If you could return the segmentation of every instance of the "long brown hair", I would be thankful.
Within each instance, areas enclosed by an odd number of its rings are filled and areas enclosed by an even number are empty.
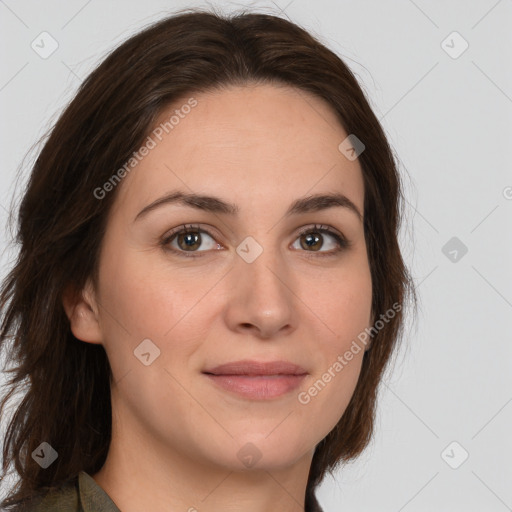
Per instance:
[[[400,251],[397,237],[402,216],[402,188],[395,158],[383,130],[352,72],[339,57],[298,25],[273,15],[242,12],[228,16],[200,9],[187,9],[153,24],[121,44],[87,77],[52,129],[33,167],[19,207],[16,240],[20,248],[17,259],[0,290],[1,326],[1,346],[12,374],[0,413],[18,390],[24,393],[9,422],[3,446],[3,476],[13,466],[20,480],[1,505],[15,511],[25,500],[54,488],[73,478],[82,470],[94,475],[104,465],[111,437],[110,368],[104,347],[78,341],[73,335],[62,302],[63,292],[69,288],[78,295],[89,277],[97,278],[99,252],[109,212],[117,194],[115,189],[99,201],[93,192],[126,163],[143,142],[162,110],[182,96],[230,85],[272,83],[289,85],[322,98],[331,106],[347,134],[355,134],[367,148],[358,156],[364,179],[364,229],[373,285],[372,308],[376,318],[397,303],[403,306],[373,337],[370,350],[365,352],[359,379],[348,407],[337,425],[316,447],[307,485],[305,511],[320,511],[314,492],[326,473],[360,454],[372,438],[378,384],[403,332],[404,310],[409,296],[416,300],[415,290]],[[43,470],[30,455],[45,440],[59,453],[56,462]]]

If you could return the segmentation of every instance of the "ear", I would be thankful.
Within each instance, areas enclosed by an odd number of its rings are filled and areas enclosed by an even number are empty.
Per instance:
[[[102,332],[100,326],[98,310],[98,305],[95,296],[95,292],[91,282],[88,280],[85,287],[78,293],[69,287],[65,291],[62,298],[63,306],[70,323],[71,330],[75,337],[85,342],[96,344],[101,344],[103,340]]]

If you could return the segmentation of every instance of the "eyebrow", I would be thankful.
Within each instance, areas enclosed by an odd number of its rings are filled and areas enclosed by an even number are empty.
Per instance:
[[[217,197],[192,193],[186,193],[179,191],[174,191],[156,200],[143,208],[135,217],[134,222],[138,220],[150,212],[164,205],[174,204],[190,207],[207,212],[224,214],[235,215],[239,212],[239,208],[236,204],[228,203]],[[347,197],[340,193],[330,193],[328,194],[316,194],[300,198],[293,202],[285,214],[285,218],[295,214],[301,214],[319,211],[335,207],[341,207],[350,211],[356,215],[362,223],[363,217],[356,205]]]

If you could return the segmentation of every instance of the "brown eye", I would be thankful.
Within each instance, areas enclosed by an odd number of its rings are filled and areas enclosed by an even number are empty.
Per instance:
[[[323,256],[334,255],[344,249],[349,248],[351,244],[342,235],[330,228],[322,226],[312,226],[300,232],[297,240],[293,245],[293,249],[302,249],[307,252],[316,252]],[[296,246],[298,240],[300,243],[300,247]]]
[[[201,244],[202,240],[201,239],[201,234],[198,232],[188,232],[186,233],[180,233],[177,238],[177,243],[179,248],[185,251],[193,251],[197,249]]]
[[[314,251],[318,251],[322,246],[323,241],[320,234],[312,233],[308,233],[304,235],[301,235],[300,239],[302,248],[306,249],[310,249]]]
[[[166,249],[177,254],[187,256],[191,256],[196,255],[193,253],[201,253],[206,252],[212,249],[218,249],[223,247],[216,242],[212,235],[204,230],[194,226],[188,226],[184,225],[181,229],[177,229],[168,235],[162,240],[161,245]]]

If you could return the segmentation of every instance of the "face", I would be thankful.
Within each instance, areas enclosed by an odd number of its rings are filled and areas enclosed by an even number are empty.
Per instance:
[[[116,421],[152,451],[182,456],[229,469],[248,467],[246,454],[260,459],[257,467],[280,469],[313,454],[315,447],[339,421],[348,404],[358,380],[365,347],[353,356],[340,370],[333,369],[371,320],[372,285],[362,223],[364,188],[359,161],[346,159],[337,147],[347,136],[329,107],[319,99],[292,88],[258,85],[194,95],[197,103],[164,135],[132,171],[123,178],[103,239],[98,286],[91,296],[97,327],[74,325],[75,335],[84,341],[104,344],[113,372],[112,398]],[[223,364],[240,361],[266,362],[284,361],[301,367],[300,376],[262,376],[273,369],[256,367],[255,376],[230,377],[210,376],[205,372]],[[296,202],[314,195],[344,195],[356,209],[331,201]],[[214,197],[155,203],[160,198],[177,193]],[[157,125],[186,103],[188,98],[162,113]]]

